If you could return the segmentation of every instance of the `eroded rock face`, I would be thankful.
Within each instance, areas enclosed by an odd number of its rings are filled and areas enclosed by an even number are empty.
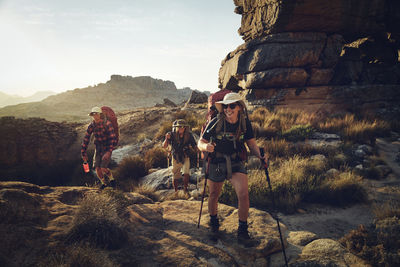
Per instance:
[[[72,144],[76,141],[77,134],[71,124],[50,122],[43,119],[36,118],[28,119],[17,119],[13,117],[0,117],[0,133],[1,137],[0,144],[0,160],[1,164],[10,167],[18,165],[34,165],[41,164],[45,166],[52,165],[60,161],[70,159],[71,155],[68,152]]]
[[[361,35],[366,35],[384,31],[395,21],[398,21],[398,16],[393,11],[396,7],[395,1],[381,0],[353,0],[343,1],[339,0],[327,1],[312,0],[300,1],[294,1],[262,0],[260,1],[234,0],[236,7],[235,12],[242,15],[242,22],[238,33],[244,37],[242,38],[246,41],[264,36],[268,34],[282,32],[318,32],[337,33],[350,38],[356,38]]]
[[[219,74],[220,87],[232,90],[247,89],[262,89],[288,87],[300,87],[312,85],[322,85],[328,83],[333,74],[333,69],[338,61],[343,41],[340,35],[329,36],[324,33],[280,33],[278,34],[272,34],[259,39],[253,40],[240,46],[234,51],[227,55],[223,62]]]
[[[400,3],[393,0],[375,0],[371,1],[359,0],[340,1],[296,0],[292,1],[264,0],[259,1],[235,0],[236,12],[243,16],[239,33],[246,42],[229,54],[222,62],[219,74],[219,87],[243,92],[250,104],[259,104],[296,109],[305,107],[307,111],[326,113],[347,111],[352,112],[358,111],[377,114],[394,119],[400,112],[398,104],[400,100],[400,65],[399,61],[400,41],[399,25],[400,21]]]

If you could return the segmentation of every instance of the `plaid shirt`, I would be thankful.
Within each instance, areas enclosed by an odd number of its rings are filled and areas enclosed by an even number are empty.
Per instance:
[[[112,152],[117,142],[116,135],[113,128],[112,123],[109,121],[104,122],[102,119],[99,123],[95,123],[94,121],[88,126],[87,131],[84,138],[82,143],[81,154],[86,156],[86,151],[88,147],[92,133],[94,134],[95,138],[94,144],[97,146],[102,146],[104,150],[104,153],[108,151]]]

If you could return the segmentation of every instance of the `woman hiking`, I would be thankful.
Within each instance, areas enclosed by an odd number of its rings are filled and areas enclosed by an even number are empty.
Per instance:
[[[245,142],[249,148],[251,153],[261,159],[260,151],[256,143],[252,127],[247,115],[245,104],[238,93],[229,93],[224,96],[223,100],[214,103],[219,113],[217,117],[210,121],[199,140],[198,147],[201,151],[209,153],[210,161],[209,172],[208,176],[209,182],[209,190],[208,209],[210,217],[210,221],[211,233],[210,238],[215,241],[219,238],[219,221],[217,214],[218,199],[225,179],[229,180],[234,187],[238,200],[238,209],[239,223],[237,233],[237,237],[238,243],[250,248],[255,245],[255,241],[249,236],[247,223],[249,208],[248,181],[247,172],[244,163],[246,153]]]

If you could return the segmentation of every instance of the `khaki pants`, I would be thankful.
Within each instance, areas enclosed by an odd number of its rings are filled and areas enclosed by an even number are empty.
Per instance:
[[[184,159],[184,163],[181,163],[172,158],[172,165],[173,179],[178,179],[182,178],[181,168],[184,174],[190,175],[190,161],[189,157],[185,157]]]

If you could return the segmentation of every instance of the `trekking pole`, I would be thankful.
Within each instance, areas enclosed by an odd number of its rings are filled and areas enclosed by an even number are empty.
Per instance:
[[[198,223],[197,228],[199,228],[200,222],[202,211],[202,210],[204,199],[207,183],[207,181],[209,170],[210,161],[210,157],[208,157],[207,161],[207,165],[206,169],[205,176],[204,186],[202,194],[201,205],[199,215]]]
[[[275,202],[269,175],[268,168],[264,159],[262,159],[262,162],[264,166],[265,173],[270,191],[272,200],[273,209],[276,210]],[[283,240],[282,233],[280,227],[279,218],[278,220],[278,216],[276,213],[276,220],[279,233],[280,237],[281,244],[282,246],[282,250],[285,262],[285,266],[288,267],[288,263],[284,245]],[[264,158],[265,153],[263,148],[259,148],[260,150],[261,157]]]
[[[199,215],[198,223],[197,228],[199,228],[200,222],[202,211],[202,210],[204,199],[206,188],[207,182],[209,171],[210,162],[211,158],[211,154],[209,153],[207,157],[207,165],[205,175],[204,187],[203,190],[201,204]],[[212,143],[212,136],[210,139],[210,143]]]

